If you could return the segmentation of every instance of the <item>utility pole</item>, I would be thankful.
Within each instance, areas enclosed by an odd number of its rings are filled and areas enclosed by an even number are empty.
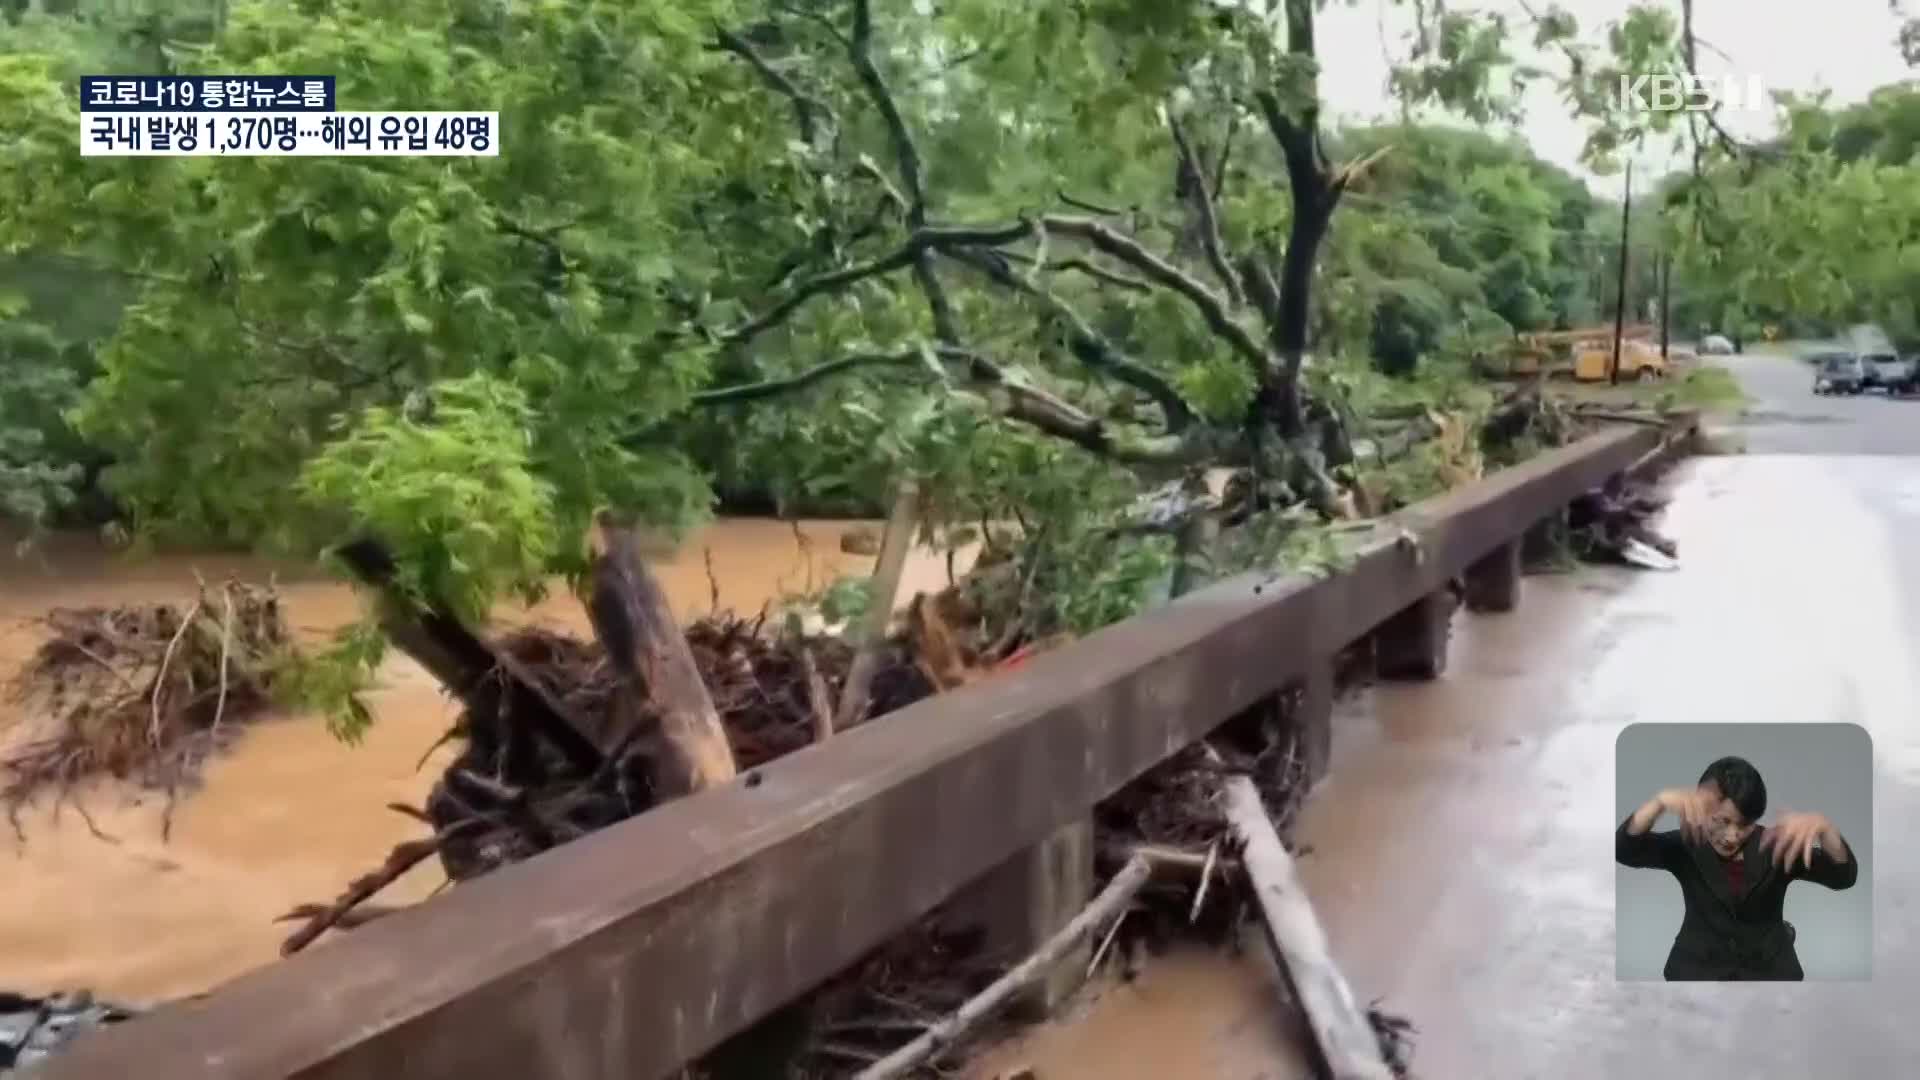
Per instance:
[[[1661,260],[1660,279],[1660,315],[1661,337],[1661,356],[1664,363],[1668,358],[1670,331],[1670,295],[1671,273],[1671,255],[1663,251]]]
[[[1618,271],[1617,278],[1616,315],[1608,382],[1611,386],[1618,384],[1622,346],[1628,269],[1628,236],[1630,222],[1632,163],[1630,159],[1626,165]]]

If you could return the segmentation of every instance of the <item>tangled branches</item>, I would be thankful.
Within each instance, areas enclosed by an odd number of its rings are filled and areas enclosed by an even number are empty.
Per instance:
[[[262,716],[271,702],[275,676],[289,633],[274,589],[227,581],[212,591],[204,586],[184,611],[170,604],[110,608],[54,609],[44,620],[50,636],[13,681],[9,694],[42,724],[0,763],[0,798],[17,833],[19,810],[50,788],[56,793],[56,807],[69,801],[74,783],[103,774],[168,792],[162,835],[169,834],[175,795],[197,781],[200,766],[246,725]]]

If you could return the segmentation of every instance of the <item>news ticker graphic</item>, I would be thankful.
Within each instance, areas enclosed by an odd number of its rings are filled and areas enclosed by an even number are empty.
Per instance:
[[[81,155],[89,157],[343,156],[352,157],[497,157],[498,153],[498,112],[432,111],[337,112],[334,76],[205,76],[85,76],[81,78]]]
[[[85,76],[80,79],[82,112],[332,112],[335,108],[335,78],[331,76]]]
[[[81,155],[95,157],[339,156],[462,157],[498,157],[498,112],[415,112],[373,112],[212,114],[193,112],[82,113]]]

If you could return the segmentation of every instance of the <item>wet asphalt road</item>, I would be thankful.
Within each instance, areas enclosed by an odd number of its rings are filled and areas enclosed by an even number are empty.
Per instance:
[[[1853,396],[1813,395],[1811,367],[1791,354],[1795,346],[1780,346],[1721,359],[1721,364],[1736,374],[1751,401],[1740,424],[1749,453],[1820,455],[1851,454],[1882,455],[1920,455],[1920,398],[1891,399],[1877,392]]]
[[[1920,932],[1920,748],[1920,401],[1812,396],[1810,369],[1777,351],[1726,359],[1753,403],[1735,428],[1749,452],[1685,461],[1670,480],[1673,502],[1659,528],[1680,543],[1681,569],[1667,573],[1598,568],[1526,579],[1520,610],[1507,615],[1456,615],[1449,673],[1433,684],[1379,686],[1340,703],[1331,776],[1310,799],[1297,832],[1301,872],[1355,994],[1409,1018],[1420,1028],[1412,1066],[1419,1080],[1656,1080],[1675,1077],[1886,1080],[1920,1075]],[[1873,894],[1874,981],[1739,986],[1624,982],[1615,980],[1615,738],[1631,722],[1812,721],[1861,723],[1875,742],[1874,839],[1859,885]],[[1164,975],[1102,994],[1071,1016],[978,1062],[969,1080],[991,1080],[1027,1067],[1048,1080],[1287,1080],[1308,1075],[1291,1024],[1281,1015],[1266,954],[1253,938],[1240,957],[1184,958]],[[1704,763],[1676,764],[1689,780]]]
[[[1920,1074],[1920,1029],[1910,1005],[1920,987],[1920,805],[1920,401],[1812,396],[1810,371],[1788,356],[1757,354],[1728,360],[1755,404],[1741,428],[1748,454],[1694,459],[1677,470],[1663,530],[1679,541],[1682,568],[1669,574],[1590,568],[1562,577],[1529,577],[1518,613],[1456,617],[1452,670],[1436,684],[1381,687],[1342,707],[1331,776],[1307,807],[1299,839],[1313,849],[1301,869],[1357,995],[1383,998],[1422,1029],[1415,1069],[1426,1080],[1704,1076],[1893,1078]],[[1617,982],[1614,976],[1614,740],[1627,723],[1844,721],[1862,724],[1875,740],[1874,843],[1859,886],[1874,896],[1874,981],[1736,986]]]

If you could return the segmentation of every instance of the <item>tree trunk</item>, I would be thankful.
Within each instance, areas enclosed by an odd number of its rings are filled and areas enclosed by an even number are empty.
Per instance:
[[[721,720],[661,586],[640,557],[638,540],[632,529],[603,519],[597,523],[600,552],[593,565],[591,591],[586,605],[594,628],[620,681],[613,722],[603,741],[608,752],[618,752],[657,730],[658,744],[651,756],[651,789],[656,803],[730,781],[738,772]]]
[[[1293,181],[1294,213],[1281,272],[1278,319],[1272,337],[1282,362],[1274,395],[1282,435],[1292,440],[1305,431],[1304,403],[1300,388],[1300,376],[1308,344],[1313,278],[1319,248],[1327,232],[1337,199],[1324,175],[1314,168]]]
[[[919,522],[919,487],[912,479],[905,479],[898,484],[870,584],[868,606],[861,620],[857,649],[844,684],[834,724],[835,730],[844,730],[864,721],[869,707],[872,680],[881,663],[904,569]]]
[[[378,540],[363,538],[342,546],[335,554],[361,582],[379,593],[379,623],[395,646],[427,670],[466,707],[470,725],[468,740],[476,753],[485,758],[530,753],[530,748],[519,747],[519,725],[505,723],[507,717],[520,722],[562,754],[575,769],[590,775],[598,769],[604,757],[586,733],[587,727],[515,663],[475,634],[430,596],[424,609],[402,598],[396,587],[396,566],[392,553]]]

